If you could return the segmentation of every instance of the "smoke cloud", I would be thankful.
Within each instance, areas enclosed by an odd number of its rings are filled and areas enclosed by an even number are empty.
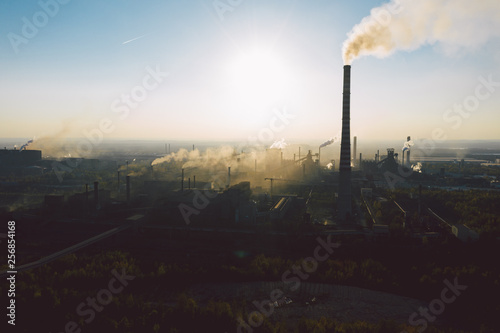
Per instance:
[[[334,143],[335,142],[335,138],[330,138],[330,139],[321,144],[320,147],[321,148],[325,147]]]
[[[270,147],[272,149],[283,149],[287,147],[288,145],[285,141],[285,140],[283,137],[282,139],[274,142]]]
[[[405,142],[404,143],[402,150],[404,152],[411,149],[411,148],[414,144],[415,143],[411,140],[409,140]]]
[[[367,55],[373,55],[379,57],[385,57],[398,50],[412,51],[426,44],[433,45],[438,43],[446,53],[454,53],[464,48],[469,49],[474,49],[485,43],[492,38],[500,36],[500,2],[496,0],[482,0],[478,1],[462,0],[394,0],[377,8],[372,9],[370,15],[366,17],[352,29],[343,45],[343,56],[345,64],[351,64],[356,58]]]
[[[417,164],[411,166],[412,170],[415,172],[422,173],[422,165],[419,161]]]
[[[33,143],[34,139],[30,139],[32,140],[29,140],[24,144],[20,147],[19,151],[21,151],[27,147],[32,143]]]
[[[223,168],[230,166],[233,162],[237,160],[237,155],[234,148],[226,146],[215,148],[209,148],[203,153],[197,149],[190,151],[183,148],[178,151],[157,159],[153,161],[151,165],[155,165],[163,163],[180,162],[183,168],[203,168],[207,169],[213,167],[217,168],[221,167]]]

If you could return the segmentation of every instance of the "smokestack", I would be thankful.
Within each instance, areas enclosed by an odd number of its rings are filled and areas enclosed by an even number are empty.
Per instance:
[[[86,207],[85,207],[88,211],[89,205],[89,185],[87,184],[85,184],[85,203]]]
[[[360,153],[359,156],[359,167],[361,170],[362,166],[362,153]]]
[[[357,154],[356,149],[357,151],[357,138],[355,135],[353,139],[354,140],[353,145],[353,160],[356,160]]]
[[[350,163],[351,158],[350,135],[350,87],[351,65],[344,65],[343,90],[342,124],[341,151],[339,173],[339,186],[338,211],[338,218],[343,221],[348,221],[352,215],[351,202],[351,167]]]
[[[188,181],[188,189],[191,189],[191,179],[189,176]]]
[[[422,186],[423,185],[419,184],[419,192],[418,207],[418,211],[419,221],[420,219],[421,212],[422,192]]]
[[[130,202],[130,176],[126,176],[126,200],[127,206]]]
[[[231,167],[228,167],[228,175],[227,186],[229,189],[231,182]]]
[[[196,177],[194,174],[193,179],[193,188],[196,188]]]
[[[99,190],[98,185],[100,184],[96,181],[95,183],[94,181],[94,205],[96,209],[99,209]]]
[[[378,163],[380,158],[380,152],[381,151],[377,150],[377,158],[376,162]]]
[[[182,169],[181,182],[181,192],[183,192],[184,188],[184,169]]]
[[[408,166],[411,166],[410,155],[410,150],[407,150],[407,162]]]
[[[404,166],[405,164],[405,153],[403,150],[402,155],[402,161],[401,166]]]
[[[193,148],[192,149],[194,152],[195,148],[195,145],[193,143],[193,147],[192,145]]]

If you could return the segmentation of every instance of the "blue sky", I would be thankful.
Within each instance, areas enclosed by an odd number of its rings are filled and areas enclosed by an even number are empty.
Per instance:
[[[73,0],[59,6],[58,12],[40,25],[36,34],[14,48],[8,33],[23,37],[23,16],[33,24],[34,15],[42,10],[37,1],[4,1],[0,2],[0,106],[1,112],[0,137],[40,137],[60,134],[75,137],[99,127],[102,119],[110,120],[112,129],[104,135],[109,138],[243,140],[269,127],[275,109],[286,109],[295,116],[285,128],[273,134],[278,138],[284,137],[293,140],[322,140],[338,134],[341,127],[342,45],[347,33],[383,1],[311,0],[243,0],[220,18],[211,1],[119,1]],[[473,111],[457,120],[457,114],[448,113],[448,122],[443,118],[449,108],[473,95],[481,77],[500,81],[500,44],[498,38],[478,47],[448,55],[439,44],[425,46],[412,52],[402,51],[385,58],[364,57],[354,61],[352,69],[351,133],[369,139],[398,139],[411,135],[416,138],[430,138],[434,129],[442,129],[449,139],[500,139],[500,86]],[[147,68],[170,73],[122,119],[112,106],[115,101],[142,84],[149,72]]]

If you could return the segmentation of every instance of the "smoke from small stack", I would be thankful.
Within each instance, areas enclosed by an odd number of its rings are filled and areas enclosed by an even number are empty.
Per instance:
[[[413,165],[411,165],[411,167],[412,171],[420,173],[422,173],[422,165],[419,161],[417,164]]]
[[[414,50],[426,44],[432,45],[438,43],[442,50],[448,53],[454,53],[464,48],[473,49],[478,47],[494,37],[500,36],[500,2],[493,0],[472,1],[468,0],[394,0],[377,8],[372,9],[370,15],[366,17],[352,29],[343,45],[343,56],[345,64],[351,64],[353,60],[361,56],[372,55],[379,57],[386,57],[398,50]]]
[[[336,139],[334,138],[330,138],[330,139],[326,141],[319,146],[319,148],[322,148],[330,145],[334,143]]]
[[[285,141],[285,140],[283,137],[282,139],[274,142],[270,147],[270,149],[283,149],[287,147],[288,145]]]
[[[32,139],[28,141],[20,147],[19,151],[21,151],[31,144],[31,142],[32,144],[34,140]]]

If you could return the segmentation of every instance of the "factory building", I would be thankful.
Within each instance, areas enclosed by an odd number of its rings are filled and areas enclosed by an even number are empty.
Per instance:
[[[0,169],[11,168],[15,168],[33,166],[42,159],[42,152],[39,150],[20,150],[14,149],[12,150],[4,148],[6,149],[0,150]]]

